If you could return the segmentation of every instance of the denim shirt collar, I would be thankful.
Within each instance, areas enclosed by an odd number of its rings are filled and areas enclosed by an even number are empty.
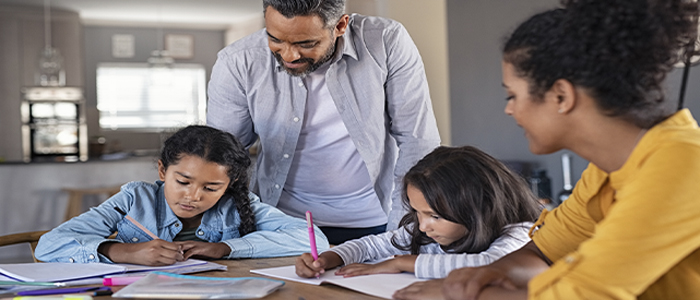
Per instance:
[[[161,224],[159,230],[169,227],[176,223],[182,223],[177,216],[172,210],[169,206],[165,197],[164,192],[164,186],[165,186],[163,181],[158,180],[156,183],[158,187],[156,194],[157,200],[157,216],[158,220],[157,224]]]

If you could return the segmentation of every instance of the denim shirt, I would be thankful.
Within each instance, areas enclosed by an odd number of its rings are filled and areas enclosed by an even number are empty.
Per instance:
[[[337,40],[337,50],[326,74],[326,82],[333,101],[359,153],[366,165],[376,193],[389,217],[389,229],[395,228],[404,213],[400,193],[403,175],[420,159],[441,144],[433,111],[423,64],[418,50],[404,27],[394,20],[352,14],[345,34]],[[287,74],[273,56],[268,46],[266,30],[264,29],[239,40],[220,51],[208,87],[207,125],[232,133],[246,146],[251,146],[259,137],[261,145],[258,153],[256,176],[251,187],[267,204],[276,205],[289,172],[303,123],[307,92],[302,78]]]
[[[80,263],[101,262],[111,262],[108,258],[97,252],[98,247],[106,242],[137,243],[151,241],[151,237],[129,221],[114,208],[119,208],[161,239],[171,241],[182,229],[182,223],[167,204],[164,194],[164,183],[158,180],[155,184],[135,181],[122,186],[121,191],[100,205],[64,223],[42,236],[35,251],[36,259],[48,262],[76,262]],[[310,250],[308,230],[305,220],[288,216],[272,206],[262,203],[255,194],[250,192],[249,196],[256,223],[256,231],[241,237],[238,230],[241,220],[232,198],[223,198],[203,214],[201,224],[196,231],[197,237],[212,243],[223,242],[231,248],[231,253],[224,258],[255,258],[299,255]],[[325,249],[329,247],[327,239],[318,228],[314,228],[318,247]],[[118,232],[115,239],[106,238],[116,231]]]

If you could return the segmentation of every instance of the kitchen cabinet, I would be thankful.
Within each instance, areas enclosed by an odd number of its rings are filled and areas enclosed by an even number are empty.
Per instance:
[[[42,7],[36,7],[5,5],[0,5],[0,161],[22,161],[21,110],[21,91],[23,87],[36,85],[35,79],[40,51],[45,47],[44,32],[44,12]],[[66,85],[80,87],[84,86],[84,69],[82,27],[79,15],[75,12],[51,9],[51,37],[53,47],[59,49],[64,61]]]

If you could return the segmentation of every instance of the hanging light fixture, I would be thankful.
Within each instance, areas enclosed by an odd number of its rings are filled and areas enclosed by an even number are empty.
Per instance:
[[[51,40],[51,27],[50,4],[50,0],[44,0],[44,34],[45,44],[40,54],[38,64],[38,70],[36,78],[36,84],[43,86],[65,86],[65,71],[63,67],[63,58],[58,49],[52,47]]]

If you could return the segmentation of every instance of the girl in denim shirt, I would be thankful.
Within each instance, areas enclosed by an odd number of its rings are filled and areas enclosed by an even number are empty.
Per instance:
[[[193,257],[216,259],[227,258],[252,258],[299,255],[309,249],[308,233],[305,221],[288,216],[275,208],[261,202],[256,195],[248,191],[248,169],[251,163],[247,151],[232,135],[207,126],[189,126],[180,130],[166,140],[158,164],[159,181],[153,184],[144,182],[130,182],[121,187],[121,191],[100,205],[64,223],[41,237],[35,252],[37,259],[49,262],[77,262],[81,263],[100,262],[128,263],[146,265],[167,265]],[[318,248],[327,249],[329,244],[322,232],[315,227]],[[127,219],[121,212],[126,213],[159,238],[155,239]],[[108,237],[117,231],[115,239]]]

